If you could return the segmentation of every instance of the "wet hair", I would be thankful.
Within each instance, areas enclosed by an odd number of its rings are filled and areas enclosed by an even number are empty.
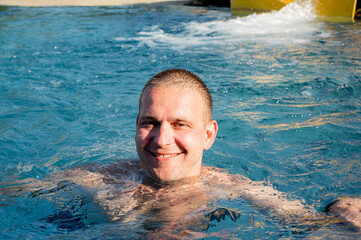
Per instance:
[[[205,84],[201,79],[191,72],[183,69],[168,69],[157,74],[150,79],[145,85],[142,91],[139,101],[139,109],[140,109],[142,97],[147,90],[159,87],[170,88],[184,88],[194,90],[199,93],[202,97],[204,101],[206,108],[206,114],[204,117],[207,123],[212,120],[213,104],[211,95],[209,90]]]

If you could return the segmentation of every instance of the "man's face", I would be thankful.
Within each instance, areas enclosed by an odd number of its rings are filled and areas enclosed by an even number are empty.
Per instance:
[[[138,154],[143,166],[151,176],[163,181],[168,181],[177,180],[200,175],[203,150],[210,148],[213,143],[217,130],[217,124],[214,120],[206,125],[204,120],[205,108],[204,101],[199,93],[193,90],[187,89],[158,87],[146,90],[143,95],[137,120],[136,133],[135,141]]]

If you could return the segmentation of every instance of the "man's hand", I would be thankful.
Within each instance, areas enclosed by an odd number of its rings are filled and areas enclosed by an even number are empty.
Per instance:
[[[361,232],[361,199],[355,198],[348,198],[346,199],[342,199],[337,201],[327,209],[328,211],[329,212],[334,214],[339,217],[339,218],[345,222],[350,224],[355,227],[356,227],[357,230]]]

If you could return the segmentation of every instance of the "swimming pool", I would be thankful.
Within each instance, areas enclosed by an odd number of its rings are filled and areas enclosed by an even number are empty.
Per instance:
[[[199,75],[210,88],[215,102],[214,118],[218,121],[220,128],[216,142],[204,157],[204,164],[222,168],[231,173],[238,173],[254,180],[268,181],[277,189],[305,202],[321,212],[327,203],[339,197],[360,197],[361,117],[360,107],[361,73],[361,22],[344,24],[319,22],[313,17],[311,6],[294,3],[278,12],[251,15],[246,17],[232,17],[227,9],[190,7],[176,4],[160,4],[114,7],[57,7],[41,8],[3,7],[0,11],[0,154],[2,189],[6,188],[10,180],[31,178],[42,179],[53,172],[86,163],[105,163],[118,158],[135,158],[134,129],[139,94],[145,82],[154,74],[167,68],[185,68]],[[1,194],[1,238],[55,239],[76,237],[82,239],[112,239],[145,236],[153,228],[116,222],[108,222],[91,204],[77,213],[77,208],[83,204],[82,195],[70,186],[39,194]],[[238,209],[242,214],[237,223],[227,219],[209,228],[209,232],[226,231],[228,238],[253,239],[265,238],[344,237],[356,239],[359,235],[339,224],[313,229],[304,229],[300,226],[287,226],[259,211],[241,199],[217,201],[220,206]],[[83,220],[72,229],[64,228],[46,219],[59,209],[52,202],[72,201],[73,210]],[[248,221],[251,215],[254,223]]]

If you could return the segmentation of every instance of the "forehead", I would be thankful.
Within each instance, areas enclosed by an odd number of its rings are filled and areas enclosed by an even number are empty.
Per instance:
[[[147,112],[158,112],[162,110],[170,112],[175,112],[175,111],[187,113],[187,114],[200,115],[204,114],[205,110],[205,106],[204,101],[200,93],[194,90],[186,88],[155,87],[153,88],[145,89],[140,102],[139,114],[141,115]]]
[[[157,102],[166,103],[187,103],[190,105],[199,105],[199,103],[203,102],[202,99],[201,94],[194,90],[189,88],[171,87],[155,87],[146,89],[145,90],[140,101],[141,105],[153,103]],[[197,101],[192,101],[192,100],[196,100]]]

